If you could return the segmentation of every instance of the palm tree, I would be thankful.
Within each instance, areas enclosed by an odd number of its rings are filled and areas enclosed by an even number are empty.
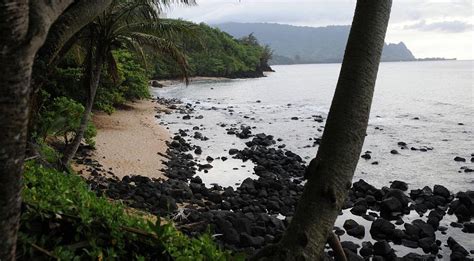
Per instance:
[[[307,182],[290,225],[279,243],[263,250],[253,258],[257,260],[324,260],[324,247],[352,183],[352,178],[359,159],[366,133],[375,83],[389,18],[391,6],[391,0],[358,0],[349,37],[339,77],[320,146],[316,158],[311,161],[306,173]]]
[[[188,66],[185,56],[172,40],[177,34],[191,34],[194,26],[190,23],[178,20],[160,19],[161,6],[171,4],[170,0],[114,0],[110,6],[82,31],[86,40],[85,42],[87,53],[84,65],[85,70],[83,82],[87,94],[84,114],[81,119],[81,123],[73,140],[65,150],[60,165],[67,166],[77,150],[83,138],[94,102],[94,100],[104,66],[106,65],[111,75],[116,75],[116,61],[111,51],[118,48],[125,48],[138,53],[146,62],[146,51],[150,50],[167,54],[175,60],[180,67],[186,80],[188,75]],[[192,0],[181,0],[177,2],[187,4],[192,4]]]
[[[0,118],[0,124],[3,128],[0,137],[0,260],[6,261],[15,260],[15,253],[21,201],[21,181],[26,142],[26,132],[28,121],[28,110],[31,74],[35,55],[44,42],[51,26],[61,15],[69,12],[69,8],[82,1],[65,0],[59,1],[0,0]],[[101,0],[87,0],[89,7],[100,12],[106,7]]]

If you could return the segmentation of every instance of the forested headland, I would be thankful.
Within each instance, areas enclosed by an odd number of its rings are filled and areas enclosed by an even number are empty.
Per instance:
[[[268,63],[272,56],[272,51],[268,45],[261,45],[256,37],[251,33],[237,39],[227,33],[203,23],[201,23],[194,28],[193,33],[196,37],[181,37],[176,39],[176,44],[180,46],[186,55],[189,65],[189,76],[196,76],[238,78],[247,78],[262,77],[264,71],[272,71]],[[166,56],[162,56],[154,60],[152,78],[157,79],[178,78],[181,74],[180,70],[173,60]]]

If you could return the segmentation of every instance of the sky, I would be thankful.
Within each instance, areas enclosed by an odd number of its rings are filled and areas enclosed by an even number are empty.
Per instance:
[[[439,57],[465,59],[474,59],[474,35],[473,30],[474,16],[473,0],[393,0],[392,12],[385,42],[392,43],[404,42],[417,58],[434,57]],[[165,12],[168,18],[180,18],[198,23],[203,22],[210,24],[226,22],[260,22],[277,23],[306,26],[347,25],[351,23],[356,1],[352,0],[196,0],[198,6],[173,6]]]

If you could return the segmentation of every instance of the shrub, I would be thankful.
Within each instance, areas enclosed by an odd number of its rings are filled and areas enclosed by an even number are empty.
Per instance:
[[[44,140],[47,136],[62,137],[66,144],[73,138],[77,129],[79,128],[81,119],[84,112],[84,107],[79,103],[67,97],[57,97],[49,104],[45,106],[40,114],[38,121],[37,135]],[[96,131],[95,127],[91,121],[89,121],[84,136],[86,143],[93,146],[95,144],[93,139],[96,135]]]
[[[38,248],[45,250],[52,256],[65,260],[101,260],[120,259],[147,260],[151,259],[166,260],[171,256],[175,260],[242,260],[242,257],[232,257],[229,252],[225,252],[219,249],[208,234],[195,238],[189,238],[177,230],[170,221],[160,225],[160,218],[155,224],[140,214],[128,214],[122,204],[110,202],[107,198],[99,196],[89,190],[87,184],[78,176],[72,174],[68,175],[55,170],[46,168],[33,162],[28,162],[25,167],[25,177],[23,194],[24,204],[21,220],[19,257],[27,260],[39,256]]]

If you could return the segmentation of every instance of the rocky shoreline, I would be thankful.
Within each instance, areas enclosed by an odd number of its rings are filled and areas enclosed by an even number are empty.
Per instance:
[[[247,126],[226,129],[228,134],[247,141],[244,149],[229,148],[227,155],[215,158],[207,157],[205,164],[196,162],[195,157],[204,153],[202,148],[190,143],[191,138],[203,140],[207,139],[199,131],[201,127],[196,125],[192,129],[180,130],[168,144],[164,173],[168,179],[152,179],[140,176],[126,176],[120,179],[101,167],[100,163],[88,159],[87,148],[82,151],[81,160],[88,165],[91,175],[88,181],[92,189],[113,199],[120,200],[131,207],[144,210],[162,217],[173,219],[183,232],[193,236],[210,230],[218,242],[226,248],[251,254],[264,246],[278,241],[290,221],[303,188],[306,163],[301,157],[278,144],[273,136],[262,133],[254,134],[255,130]],[[454,194],[442,185],[417,189],[409,188],[404,181],[395,181],[382,188],[376,188],[362,179],[353,184],[343,210],[372,223],[368,229],[352,218],[346,218],[342,228],[334,227],[335,234],[350,236],[350,240],[341,241],[349,260],[362,260],[370,258],[374,260],[395,260],[398,256],[394,246],[403,246],[414,251],[403,256],[402,260],[432,260],[436,259],[471,260],[474,253],[474,245],[462,246],[456,241],[456,232],[474,234],[474,223],[470,222],[474,214],[474,191],[467,191]],[[225,161],[229,158],[253,162],[257,179],[246,178],[237,188],[219,186],[205,187],[198,173],[210,169],[214,161]],[[193,112],[193,106],[174,100],[158,99],[157,102],[182,115],[185,121]],[[440,225],[446,216],[454,216],[457,220],[448,226]],[[416,219],[408,221],[405,217],[414,213],[420,216]],[[438,238],[440,234],[450,236],[443,242]],[[330,258],[333,252],[328,249],[327,253]]]

